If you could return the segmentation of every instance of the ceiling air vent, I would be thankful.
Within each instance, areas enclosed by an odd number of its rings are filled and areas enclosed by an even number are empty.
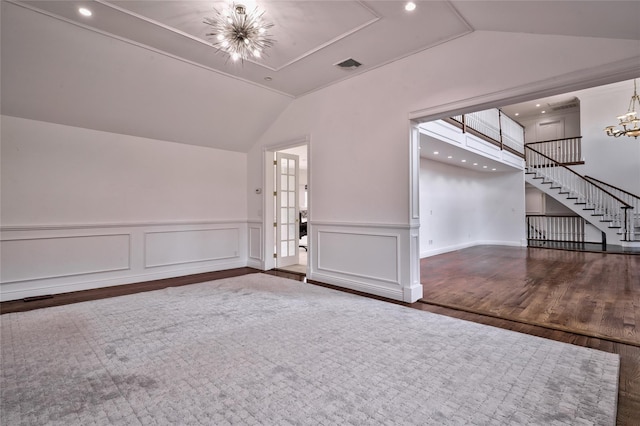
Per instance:
[[[552,111],[558,111],[570,109],[579,107],[580,103],[579,99],[575,97],[574,98],[567,100],[559,102],[554,103],[550,103],[548,104]]]
[[[335,64],[334,65],[340,68],[347,70],[353,70],[363,65],[359,62],[351,58],[345,60]]]

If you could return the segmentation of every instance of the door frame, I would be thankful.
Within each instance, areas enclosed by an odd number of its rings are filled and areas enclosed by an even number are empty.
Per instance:
[[[263,249],[264,257],[263,266],[265,271],[276,268],[274,232],[273,225],[275,220],[274,209],[274,200],[273,193],[275,190],[275,178],[273,162],[276,152],[300,146],[306,146],[307,156],[307,212],[308,210],[307,226],[311,227],[312,211],[312,200],[311,193],[312,183],[311,140],[310,136],[306,135],[298,138],[283,142],[263,146],[262,151],[262,188],[264,189],[262,198],[263,226]],[[309,230],[307,235],[308,247],[308,257],[310,260],[313,252],[311,231]],[[311,262],[307,261],[307,276],[309,271]]]

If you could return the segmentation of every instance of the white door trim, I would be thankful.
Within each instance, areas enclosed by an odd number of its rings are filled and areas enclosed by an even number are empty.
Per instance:
[[[263,214],[263,249],[264,255],[263,270],[269,270],[275,268],[276,264],[274,256],[275,252],[274,239],[274,229],[273,224],[275,220],[274,213],[274,170],[273,165],[274,153],[278,151],[299,146],[306,145],[307,149],[307,157],[308,199],[307,203],[308,215],[308,226],[311,226],[312,214],[312,168],[311,147],[311,137],[308,135],[286,141],[262,146],[263,157],[262,166],[262,188],[264,189],[262,198],[263,204],[262,208]],[[308,251],[309,249],[307,270],[308,272],[311,262],[312,256],[310,240],[309,242]],[[308,233],[308,240],[310,236]]]

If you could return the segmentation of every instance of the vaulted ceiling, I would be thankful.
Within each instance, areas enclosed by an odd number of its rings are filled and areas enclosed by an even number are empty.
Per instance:
[[[406,12],[403,1],[259,1],[267,19],[274,23],[272,34],[276,44],[260,59],[236,63],[211,46],[210,28],[202,22],[224,6],[220,1],[24,1],[4,0],[2,6],[2,114],[82,127],[245,152],[293,99],[434,46],[447,46],[449,42],[475,31],[488,31],[628,40],[640,40],[640,1],[421,1],[413,12]],[[349,72],[334,65],[348,58],[356,59],[362,66]],[[82,5],[94,13],[86,18],[77,12]],[[452,48],[451,55],[464,55]],[[243,1],[250,9],[254,1]]]

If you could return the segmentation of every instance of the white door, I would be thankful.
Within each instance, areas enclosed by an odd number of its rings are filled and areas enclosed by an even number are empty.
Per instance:
[[[557,161],[562,162],[563,146],[558,140],[564,138],[564,119],[559,119],[559,120],[543,122],[538,124],[538,141],[556,141],[555,143],[551,143],[534,146],[537,149],[543,154]]]
[[[299,156],[277,152],[276,155],[276,227],[276,267],[284,267],[297,264],[299,263],[299,222],[298,189]]]
[[[565,131],[564,126],[564,119],[559,119],[559,120],[543,122],[538,124],[538,141],[544,141],[555,140],[564,138]]]

